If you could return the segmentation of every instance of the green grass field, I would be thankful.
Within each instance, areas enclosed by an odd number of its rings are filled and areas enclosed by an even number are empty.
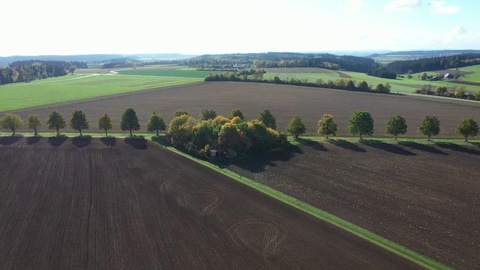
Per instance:
[[[189,69],[174,69],[152,68],[139,68],[137,69],[122,70],[118,71],[119,74],[130,75],[154,76],[177,77],[199,78],[203,79],[207,77],[212,71],[200,71]]]
[[[382,84],[387,82],[391,84],[391,92],[411,93],[425,85],[431,85],[433,88],[439,86],[445,86],[448,88],[454,88],[461,84],[445,81],[424,81],[419,78],[419,74],[412,74],[412,78],[410,79],[405,76],[404,78],[392,79],[385,79],[366,75],[366,73],[342,71],[341,72],[350,76],[350,78],[344,78],[353,80],[357,84],[364,79],[373,89],[378,84]],[[318,80],[325,82],[330,80],[335,82],[336,80],[341,78],[337,72],[323,69],[318,69],[318,73],[308,73],[302,72],[302,68],[298,68],[295,72],[290,69],[286,69],[286,72],[281,72],[278,68],[273,72],[267,72],[264,76],[265,79],[272,79],[276,76],[283,80],[288,80],[292,78],[300,80],[306,80],[309,82],[314,83]],[[459,78],[459,80],[480,83],[480,65],[459,68],[459,71],[472,72]],[[467,85],[465,84],[467,90],[473,92],[480,91],[480,86]],[[435,72],[426,72],[430,75],[435,75]]]
[[[58,103],[92,98],[111,95],[157,88],[191,83],[203,81],[203,78],[187,77],[139,76],[120,75],[70,75],[42,80],[26,83],[11,84],[0,86],[0,112],[5,112],[20,109]]]
[[[342,77],[336,72],[328,70],[319,69],[320,72],[316,73],[303,73],[300,68],[298,72],[287,72],[283,73],[279,72],[266,73],[264,76],[265,79],[272,79],[276,76],[283,80],[288,80],[292,78],[302,80],[306,80],[309,82],[314,83],[321,79],[324,83],[330,80],[334,82]],[[392,92],[403,92],[412,93],[419,88],[418,86],[408,85],[404,85],[412,82],[406,82],[402,80],[385,79],[366,75],[365,73],[353,72],[342,71],[342,73],[349,75],[351,78],[343,78],[347,80],[352,79],[357,85],[360,81],[365,80],[373,89],[378,84],[383,84],[387,82],[392,85]],[[421,83],[418,84],[422,85]]]

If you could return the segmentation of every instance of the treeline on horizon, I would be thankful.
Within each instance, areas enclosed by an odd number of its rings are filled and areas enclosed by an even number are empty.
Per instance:
[[[246,66],[254,68],[276,68],[299,67],[313,67],[337,70],[346,70],[358,72],[366,72],[379,66],[380,65],[370,58],[345,55],[341,56],[330,54],[314,54],[292,53],[276,53],[270,52],[269,53],[247,54],[206,55],[180,61],[181,64],[204,69],[223,69],[234,68],[237,66]]]
[[[43,79],[53,77],[63,76],[75,69],[88,68],[87,64],[84,62],[58,61],[29,60],[25,61],[16,61],[5,67],[0,67],[0,85],[21,82],[29,82],[38,79]]]
[[[431,71],[456,68],[480,64],[480,53],[463,53],[454,55],[426,58],[411,60],[404,60],[394,61],[385,65],[375,62],[372,58],[346,55],[341,56],[330,54],[313,54],[291,53],[256,53],[254,54],[235,54],[213,55],[205,55],[180,61],[179,63],[183,65],[187,65],[201,69],[224,70],[233,70],[245,68],[277,68],[310,67],[323,68],[333,70],[342,70],[358,72],[362,72],[372,76],[391,79],[395,79],[398,74],[417,73],[427,71]]]
[[[263,77],[266,71],[262,69],[257,70],[251,69],[249,70],[245,70],[239,71],[218,73],[212,72],[205,79],[205,81],[239,81],[246,82],[269,83],[290,85],[325,88],[353,91],[357,91],[379,93],[390,93],[391,89],[391,86],[388,82],[383,84],[379,83],[374,87],[370,86],[365,80],[361,80],[356,86],[354,81],[350,79],[339,78],[335,81],[329,80],[326,82],[320,79],[315,82],[310,82],[305,79],[301,79],[291,78],[287,80],[283,80],[276,76],[272,79],[264,79]]]
[[[398,74],[417,73],[425,71],[430,71],[463,67],[475,65],[480,65],[480,53],[468,53],[466,54],[461,54],[446,56],[427,58],[412,60],[395,61],[388,64],[386,66],[387,69]]]

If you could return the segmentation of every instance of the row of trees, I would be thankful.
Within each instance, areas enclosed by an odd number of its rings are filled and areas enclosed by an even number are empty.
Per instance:
[[[474,93],[467,92],[466,87],[463,85],[459,85],[454,88],[453,91],[449,91],[449,89],[445,86],[441,86],[433,87],[432,85],[428,84],[427,84],[416,90],[415,93],[419,94],[432,95],[447,97],[464,99],[471,100],[476,100],[480,101],[480,90]]]
[[[0,85],[4,84],[20,82],[29,82],[38,79],[44,79],[50,77],[54,77],[66,75],[69,72],[73,72],[77,68],[85,68],[87,67],[86,63],[80,62],[52,61],[39,61],[32,60],[28,61],[19,61],[11,63],[9,66],[3,67],[0,68]]]
[[[287,144],[287,137],[276,130],[276,120],[269,110],[263,110],[256,119],[247,122],[239,109],[232,110],[229,117],[219,116],[211,109],[203,109],[199,120],[195,119],[186,110],[176,110],[165,137],[167,141],[175,147],[190,154],[204,158],[211,158],[220,155],[227,158],[239,157],[270,150]],[[349,120],[348,131],[353,135],[359,135],[361,140],[365,135],[370,136],[374,133],[374,121],[370,113],[365,111],[355,111]],[[133,131],[140,129],[140,124],[135,111],[130,107],[123,112],[120,124],[120,128],[133,136]],[[418,127],[419,131],[430,139],[440,133],[440,122],[436,116],[427,115]],[[394,116],[388,120],[385,132],[394,136],[396,140],[399,135],[406,133],[408,127],[405,119],[400,116]],[[336,135],[337,127],[333,115],[325,113],[318,123],[318,134],[328,137]],[[456,132],[463,136],[467,142],[469,137],[477,136],[479,132],[478,123],[472,119],[464,119],[456,128]],[[84,111],[76,110],[72,114],[68,124],[82,136],[82,132],[90,127]],[[16,130],[24,125],[23,119],[15,114],[8,113],[0,119],[0,127],[13,131],[11,136],[15,135]],[[49,116],[46,123],[48,128],[56,130],[58,136],[60,136],[60,129],[65,128],[67,123],[64,117],[58,112],[54,111]],[[147,130],[158,134],[167,128],[164,119],[153,111],[147,123]],[[294,116],[285,130],[296,138],[305,133],[306,127],[299,116]],[[111,118],[105,113],[99,118],[97,127],[108,135],[107,131],[113,128]],[[28,116],[27,127],[33,129],[36,135],[42,123],[38,115],[32,114]]]
[[[315,82],[310,82],[305,79],[300,79],[292,78],[285,80],[283,80],[276,76],[272,79],[263,79],[263,75],[267,72],[263,70],[248,70],[250,71],[232,72],[225,72],[220,74],[213,72],[208,75],[205,81],[238,81],[253,82],[270,83],[303,86],[325,88],[346,90],[353,91],[358,91],[380,93],[390,93],[391,89],[391,86],[388,82],[383,84],[378,84],[374,87],[371,87],[365,80],[361,80],[357,85],[354,80],[348,79],[340,78],[335,81],[329,80],[326,82],[320,79]]]
[[[120,128],[124,131],[128,131],[131,137],[133,135],[133,130],[140,130],[140,124],[136,113],[132,108],[128,108],[123,112],[120,124]],[[25,124],[22,118],[18,114],[6,113],[0,120],[0,127],[12,131],[12,136],[15,136],[16,130],[24,126]],[[75,130],[79,131],[80,136],[83,136],[83,131],[89,129],[90,125],[84,112],[80,110],[77,110],[73,112],[68,124]],[[53,111],[49,116],[46,122],[48,129],[56,130],[58,136],[60,136],[60,130],[66,127],[67,123],[64,117],[58,111]],[[160,115],[153,111],[147,123],[147,130],[150,132],[155,131],[158,136],[160,131],[167,128],[164,120]],[[33,130],[36,137],[38,134],[38,129],[42,127],[43,124],[38,115],[34,114],[29,114],[27,121],[27,127]],[[99,118],[97,128],[105,132],[105,136],[108,136],[108,130],[112,129],[113,127],[112,121],[109,115],[105,114]]]
[[[374,120],[369,112],[361,111],[356,111],[352,115],[348,125],[348,131],[353,135],[359,135],[360,139],[362,139],[364,135],[373,135],[374,127]],[[426,115],[417,129],[430,140],[432,136],[437,136],[440,132],[440,121],[436,116]],[[401,116],[394,116],[388,120],[385,132],[394,136],[396,141],[398,135],[407,133],[407,124],[405,119]],[[333,115],[329,114],[324,114],[322,118],[318,122],[318,134],[328,137],[332,135],[335,136],[337,131],[337,125],[334,120]],[[456,132],[465,138],[467,142],[469,137],[477,136],[479,132],[479,125],[474,119],[464,119],[456,128]],[[305,133],[306,127],[299,116],[295,116],[289,123],[287,129],[288,132],[297,138],[301,134]]]

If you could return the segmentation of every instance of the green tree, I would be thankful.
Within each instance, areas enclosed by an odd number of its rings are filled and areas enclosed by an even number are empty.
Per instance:
[[[47,121],[47,125],[49,129],[55,129],[57,133],[57,136],[60,136],[60,132],[59,132],[61,128],[65,128],[66,124],[65,120],[61,114],[59,112],[53,111],[49,116],[48,120]]]
[[[217,116],[216,111],[210,108],[206,108],[208,109],[203,109],[201,112],[201,120],[206,120],[213,119]]]
[[[293,118],[289,123],[287,127],[287,131],[296,138],[298,138],[298,136],[305,133],[306,129],[306,128],[303,122],[299,116],[298,115],[294,117]]]
[[[267,127],[276,130],[276,119],[274,115],[268,110],[266,109],[260,113],[258,120],[262,122]]]
[[[196,148],[205,148],[206,145],[211,145],[216,139],[216,132],[214,135],[213,120],[209,119],[210,120],[206,120],[202,121],[198,124],[193,127],[193,140],[192,138],[193,143],[198,147]]]
[[[120,125],[121,130],[126,131],[127,129],[130,133],[130,137],[132,137],[133,136],[132,131],[135,130],[139,130],[140,126],[138,118],[134,109],[130,108],[127,108],[122,115],[122,117]]]
[[[69,73],[71,73],[73,75],[74,72],[76,68],[74,68],[76,67],[72,65],[69,69]]]
[[[193,134],[194,120],[193,118],[186,114],[184,114],[173,118],[169,125],[167,133],[167,137],[171,144],[176,147],[181,146],[187,144]]]
[[[400,116],[394,116],[387,121],[386,133],[393,135],[394,135],[395,139],[396,141],[399,134],[405,134],[407,131],[407,126],[405,118],[404,118]]]
[[[435,89],[435,93],[440,96],[442,96],[446,95],[448,91],[447,87],[443,86],[437,86]]]
[[[363,91],[369,91],[370,89],[369,85],[368,84],[365,80],[361,80],[363,81],[360,81],[357,87],[358,90]]]
[[[459,85],[455,87],[454,97],[455,96],[457,98],[464,98],[466,95],[466,89],[464,85]]]
[[[375,87],[375,91],[378,92],[383,93],[385,90],[384,85],[380,83]]]
[[[428,138],[428,141],[430,141],[431,136],[434,136],[439,134],[440,130],[440,122],[436,116],[431,116],[427,115],[422,121],[419,127],[419,131]]]
[[[70,125],[74,130],[78,130],[80,132],[80,136],[82,136],[82,130],[87,129],[89,128],[89,124],[86,118],[86,116],[84,112],[80,110],[79,110],[72,112],[72,116],[70,120]]]
[[[174,117],[177,117],[183,115],[189,115],[189,112],[187,110],[183,109],[177,109],[175,113],[174,112]]]
[[[426,72],[423,72],[423,74],[422,72],[420,76],[419,74],[419,78],[422,80],[426,80],[428,76]]]
[[[471,119],[464,119],[456,128],[456,132],[464,137],[466,142],[468,141],[468,137],[472,137],[477,136],[479,132],[479,128],[478,124],[475,120]]]
[[[153,112],[150,117],[147,123],[147,129],[149,132],[152,131],[156,131],[156,135],[159,136],[159,130],[164,130],[166,129],[166,125],[164,120],[160,115],[155,112]]]
[[[322,118],[318,122],[318,128],[319,126],[318,132],[320,135],[324,135],[328,140],[328,136],[331,135],[336,136],[337,126],[337,125],[334,120],[333,115],[329,114],[324,114]]]
[[[239,127],[237,124],[225,123],[221,128],[218,134],[218,145],[222,152],[226,152],[228,157],[235,157],[243,154],[247,152],[249,148],[249,142],[245,134]]]
[[[356,90],[356,86],[355,86],[353,81],[349,79],[347,82],[346,87],[345,85],[345,89],[353,91]]]
[[[233,109],[231,112],[230,119],[233,119],[235,117],[239,117],[242,121],[246,119],[245,118],[241,110],[239,109]]]
[[[340,78],[336,80],[336,88],[341,89],[346,89],[346,83],[344,79],[342,78]]]
[[[349,124],[348,129],[350,133],[354,135],[359,134],[361,140],[363,137],[363,135],[367,135],[371,136],[373,134],[374,122],[372,117],[370,113],[369,112],[361,111],[357,111],[355,112],[354,112],[350,120],[349,119]]]
[[[105,137],[107,137],[107,131],[113,128],[112,122],[110,117],[106,114],[105,114],[99,118],[98,123],[98,129],[103,129],[105,132]]]
[[[39,116],[36,114],[31,114],[29,115],[28,116],[28,122],[27,127],[33,129],[34,131],[34,135],[37,136],[38,132],[37,133],[38,127],[39,129],[42,125],[42,121],[41,123]]]
[[[12,131],[12,136],[14,136],[17,129],[23,126],[24,124],[23,120],[22,119],[19,115],[10,113],[6,113],[0,120],[0,126],[3,128],[8,129]]]

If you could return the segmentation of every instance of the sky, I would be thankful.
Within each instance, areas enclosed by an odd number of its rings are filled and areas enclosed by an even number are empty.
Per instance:
[[[463,49],[480,49],[480,0],[453,0],[437,1],[415,0],[198,0],[90,0],[75,1],[55,0],[16,0],[2,2],[0,9],[0,19],[2,26],[0,33],[0,56],[27,55],[112,54],[163,53],[204,54],[270,52],[387,51]]]

